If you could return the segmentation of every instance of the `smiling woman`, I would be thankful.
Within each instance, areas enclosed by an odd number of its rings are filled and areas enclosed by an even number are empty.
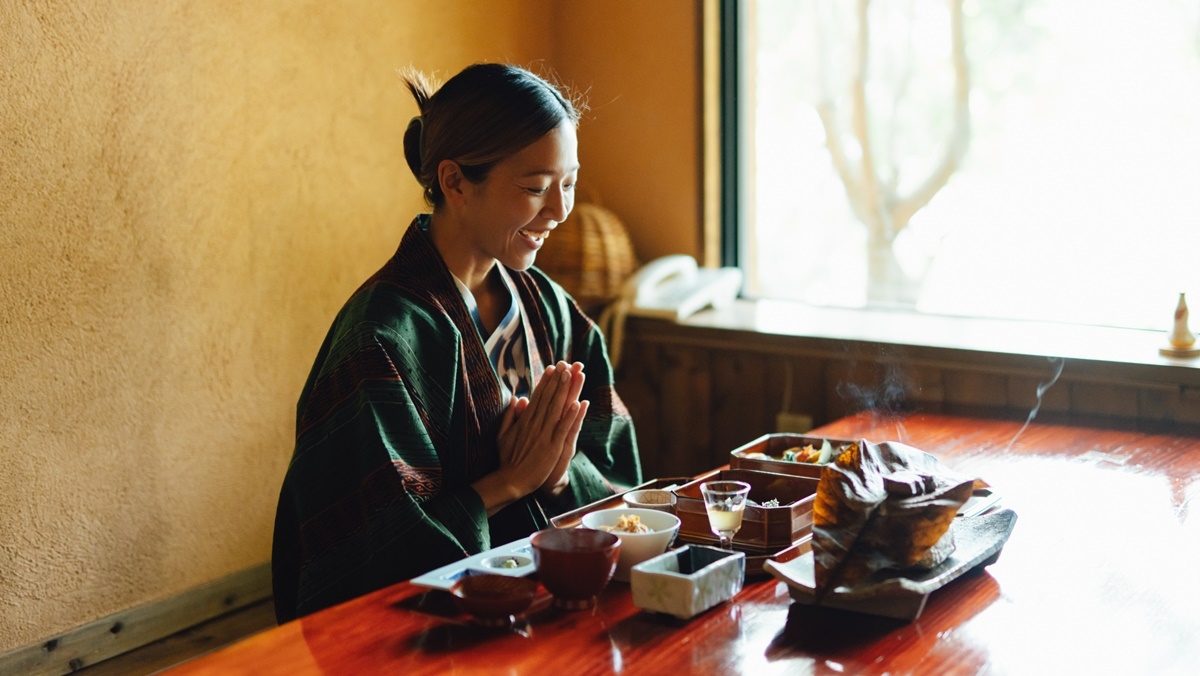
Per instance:
[[[298,405],[295,452],[282,489],[277,512],[272,566],[276,612],[284,622],[546,528],[549,517],[594,501],[639,482],[641,473],[632,421],[616,393],[602,334],[558,284],[531,266],[546,238],[570,213],[579,165],[576,135],[578,109],[551,84],[524,69],[495,63],[469,66],[435,92],[418,72],[405,77],[421,112],[406,128],[405,157],[434,211],[414,218],[392,259],[356,291],[337,316],[316,359]]]

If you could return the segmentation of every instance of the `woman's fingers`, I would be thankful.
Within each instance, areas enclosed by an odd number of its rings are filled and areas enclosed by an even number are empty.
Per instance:
[[[552,434],[556,443],[561,443],[562,434],[559,428],[564,420],[568,421],[576,415],[577,409],[571,405],[578,402],[583,386],[585,378],[582,370],[583,366],[579,362],[569,365],[564,362],[558,362],[556,372],[556,376],[553,388],[547,388],[543,398],[537,402],[542,414],[538,422]]]
[[[524,397],[512,398],[503,412],[499,430],[499,435],[505,435],[511,428],[519,413],[525,408],[528,403],[528,399]]]
[[[543,489],[552,489],[561,482],[568,471],[570,463],[576,451],[575,441],[578,436],[579,430],[587,409],[587,402],[573,401],[567,406],[563,416],[555,428],[551,443],[552,447],[557,449],[558,455],[557,462],[541,487]]]
[[[548,422],[557,418],[561,413],[561,404],[554,408],[555,398],[565,381],[568,383],[571,376],[569,370],[562,368],[566,364],[560,361],[558,365],[549,365],[534,388],[530,398],[530,416],[529,425],[535,430],[543,428]]]
[[[569,367],[571,375],[570,385],[567,395],[567,401],[578,401],[581,394],[585,379],[582,363],[576,362]]]
[[[572,402],[572,406],[568,407],[568,415],[564,415],[560,422],[555,435],[556,439],[562,446],[564,455],[570,456],[574,454],[579,433],[590,402],[586,401]]]

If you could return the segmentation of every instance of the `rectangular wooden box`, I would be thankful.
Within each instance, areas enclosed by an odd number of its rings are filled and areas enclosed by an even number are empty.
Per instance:
[[[752,486],[748,497],[759,504],[774,499],[779,500],[780,507],[747,506],[743,515],[743,524],[732,540],[735,549],[750,551],[775,551],[788,547],[811,532],[813,504],[818,481],[814,478],[744,469],[728,469],[705,475],[674,490],[677,496],[676,515],[681,519],[680,538],[696,542],[717,542],[717,538],[711,531],[700,487],[705,481],[726,480],[744,481]]]
[[[794,462],[781,459],[784,451],[794,447],[812,445],[819,448],[826,439],[833,445],[836,457],[837,448],[852,444],[855,440],[816,437],[792,433],[778,433],[765,435],[732,451],[730,455],[730,467],[735,468],[771,472],[818,479],[825,465],[819,464]],[[772,459],[752,458],[746,456],[753,453],[764,453]]]

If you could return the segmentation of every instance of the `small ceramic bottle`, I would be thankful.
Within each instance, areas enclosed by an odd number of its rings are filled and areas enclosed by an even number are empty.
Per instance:
[[[1180,293],[1178,302],[1174,317],[1174,326],[1168,338],[1170,345],[1175,348],[1189,348],[1193,346],[1196,341],[1194,336],[1188,326],[1188,310],[1184,293]]]

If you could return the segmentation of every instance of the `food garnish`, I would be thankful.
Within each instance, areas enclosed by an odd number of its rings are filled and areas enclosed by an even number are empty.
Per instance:
[[[600,526],[601,529],[610,532],[641,533],[649,533],[652,529],[641,523],[639,515],[626,515],[624,514],[619,516],[618,522],[612,526]]]
[[[823,439],[819,448],[813,444],[790,447],[783,451],[780,457],[773,457],[763,452],[754,452],[746,453],[744,457],[752,459],[792,462],[814,464],[826,464],[832,461],[837,454],[845,450],[848,446],[833,447],[828,439]]]

